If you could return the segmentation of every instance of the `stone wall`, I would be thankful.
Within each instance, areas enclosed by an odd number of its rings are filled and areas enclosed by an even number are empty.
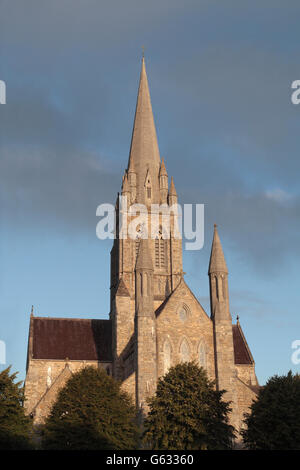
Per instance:
[[[171,347],[171,362],[170,366],[174,366],[181,361],[181,351],[182,342],[186,340],[190,354],[190,360],[195,360],[200,366],[200,351],[199,347],[203,345],[205,350],[204,359],[208,377],[213,380],[215,379],[214,352],[213,339],[213,326],[211,321],[184,281],[183,279],[157,317],[157,340],[158,362],[158,377],[165,375],[164,358],[164,345],[166,341],[170,343]],[[183,315],[180,314],[183,309]]]
[[[78,371],[86,366],[101,367],[112,373],[112,364],[107,362],[89,361],[76,361],[52,360],[30,359],[25,384],[25,410],[28,415],[33,414],[34,424],[41,424],[49,413],[58,393],[59,389],[63,387],[71,374]]]

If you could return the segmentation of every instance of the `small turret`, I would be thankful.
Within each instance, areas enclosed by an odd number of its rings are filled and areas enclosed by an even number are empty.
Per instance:
[[[173,176],[172,175],[168,196],[168,202],[169,206],[172,206],[173,204],[177,204],[178,199],[173,178]]]
[[[231,321],[231,317],[229,309],[228,284],[228,271],[223,251],[216,224],[214,226],[214,233],[211,252],[208,274],[210,278],[210,288],[211,310],[211,318],[226,319]]]
[[[214,340],[215,350],[216,383],[218,390],[226,390],[224,396],[224,400],[232,402],[231,424],[236,426],[237,418],[236,412],[237,408],[237,397],[235,385],[236,376],[233,341],[232,320],[229,308],[228,281],[228,271],[216,224],[215,225],[208,273],[210,280],[211,316],[213,323]]]
[[[223,251],[216,224],[214,224],[214,233],[211,252],[209,267],[209,269],[208,273],[210,274],[219,272],[228,274],[228,271]]]
[[[161,195],[161,203],[167,203],[168,191],[168,176],[163,157],[162,160],[159,173],[160,195]]]

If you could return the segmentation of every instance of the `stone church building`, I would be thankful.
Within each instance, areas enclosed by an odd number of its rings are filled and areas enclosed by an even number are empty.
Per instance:
[[[229,306],[228,271],[218,232],[215,225],[208,271],[210,292],[211,315],[207,314],[185,281],[182,263],[182,240],[175,236],[176,212],[171,212],[172,221],[168,238],[164,235],[160,225],[155,238],[144,238],[142,227],[138,228],[135,238],[115,236],[111,253],[110,312],[108,320],[36,317],[31,314],[30,321],[25,389],[27,413],[33,417],[35,423],[42,423],[50,410],[58,391],[72,374],[81,368],[90,365],[103,368],[123,383],[123,387],[132,395],[138,409],[147,411],[146,398],[155,393],[157,379],[165,374],[171,366],[183,361],[195,360],[206,369],[209,378],[215,380],[217,388],[226,390],[225,399],[232,402],[231,422],[237,429],[241,428],[243,416],[256,395],[258,388],[254,361],[238,320],[233,324]],[[128,210],[123,210],[122,219],[129,221],[133,218],[129,208],[131,204],[138,203],[149,209],[152,204],[164,204],[169,207],[177,203],[177,195],[173,179],[169,182],[164,160],[160,157],[145,66],[143,57],[128,165],[123,177],[121,195],[128,198]],[[120,225],[118,199],[116,205],[116,229]]]

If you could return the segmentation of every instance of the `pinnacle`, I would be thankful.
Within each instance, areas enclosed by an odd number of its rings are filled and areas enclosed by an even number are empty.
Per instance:
[[[167,173],[164,161],[164,158],[162,158],[160,169],[160,176],[167,176]]]
[[[123,181],[122,189],[122,193],[128,192],[129,190],[129,186],[127,173],[125,173]]]
[[[208,272],[209,274],[218,272],[227,273],[228,275],[228,271],[223,251],[216,224],[214,224],[214,233],[211,252],[209,267],[209,271]]]
[[[176,191],[174,182],[173,177],[172,175],[171,180],[169,192],[169,195],[177,196],[177,192]]]

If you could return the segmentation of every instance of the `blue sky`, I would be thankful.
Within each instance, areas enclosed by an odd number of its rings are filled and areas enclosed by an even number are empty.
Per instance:
[[[0,339],[7,343],[7,362],[24,378],[30,309],[33,303],[36,315],[93,318],[107,318],[109,310],[109,254],[111,242],[96,239],[96,207],[103,202],[114,202],[127,163],[140,69],[141,49],[144,44],[150,89],[161,154],[164,158],[169,176],[173,175],[180,203],[205,203],[205,245],[200,252],[184,252],[185,279],[209,313],[207,269],[214,222],[218,223],[229,272],[230,302],[233,319],[238,315],[255,360],[258,379],[262,384],[272,375],[299,371],[299,366],[291,362],[291,343],[300,337],[300,302],[299,275],[300,255],[299,232],[300,227],[299,150],[300,107],[291,103],[291,83],[300,78],[299,59],[299,2],[261,1],[138,1],[54,0],[50,2],[2,0],[0,4],[0,77],[7,85],[7,104],[0,107]]]

